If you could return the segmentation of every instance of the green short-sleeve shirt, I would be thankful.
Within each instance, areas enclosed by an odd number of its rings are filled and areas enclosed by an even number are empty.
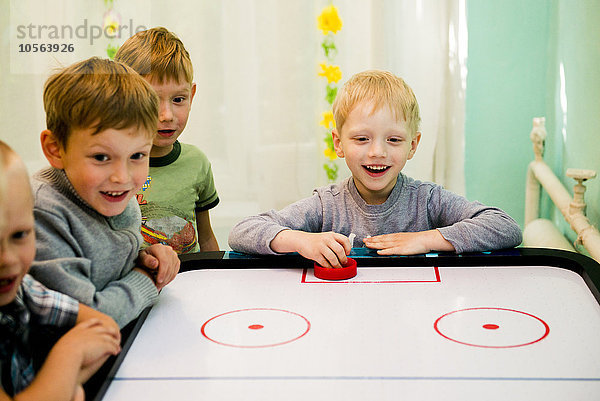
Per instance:
[[[137,199],[142,213],[142,235],[146,246],[158,243],[169,245],[178,253],[199,252],[195,212],[208,210],[216,206],[219,201],[209,160],[204,153],[194,146],[176,141],[173,146],[173,150],[167,155],[156,158],[150,158],[149,176],[137,195]]]

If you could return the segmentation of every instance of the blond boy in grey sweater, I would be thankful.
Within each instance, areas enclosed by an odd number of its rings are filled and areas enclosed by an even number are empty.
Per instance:
[[[380,255],[407,255],[438,251],[471,252],[513,247],[521,243],[521,231],[515,221],[500,209],[472,202],[433,183],[417,181],[400,173],[404,166],[414,155],[421,137],[419,107],[413,91],[402,79],[384,71],[365,71],[352,77],[339,92],[333,106],[336,127],[332,132],[334,146],[337,156],[345,160],[353,176],[340,183],[316,189],[311,197],[296,202],[279,211],[271,211],[244,219],[233,228],[228,239],[232,250],[249,253],[270,254],[296,252],[326,267],[339,267],[345,263],[352,247],[365,246],[376,250]],[[352,245],[348,237],[351,233],[357,234]]]

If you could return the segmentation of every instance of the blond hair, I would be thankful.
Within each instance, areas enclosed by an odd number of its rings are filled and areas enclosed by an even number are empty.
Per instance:
[[[405,119],[413,139],[419,129],[421,119],[418,104],[414,93],[404,80],[387,71],[375,70],[368,70],[354,75],[347,81],[338,93],[333,104],[333,113],[337,129],[340,133],[344,123],[349,114],[356,105],[364,102],[373,104],[372,114],[384,106],[388,106],[397,120]]]
[[[17,162],[23,164],[19,157],[17,153],[7,144],[4,141],[0,140],[0,230],[2,230],[6,217],[4,213],[4,203],[6,200],[7,193],[9,189],[6,186],[6,173],[10,167],[12,163]]]
[[[152,136],[156,133],[158,121],[158,96],[149,83],[128,66],[110,60],[93,57],[74,64],[53,75],[46,81],[43,98],[46,115],[47,129],[51,131],[61,146],[65,148],[72,129],[96,128],[94,134],[109,128],[122,129],[135,126],[144,129],[146,135]]]
[[[173,33],[162,27],[158,27],[139,32],[125,41],[115,55],[115,60],[122,62],[130,66],[140,74],[145,77],[155,78],[161,83],[170,78],[180,83],[183,78],[190,85],[193,80],[193,68],[189,53],[185,48],[181,40]]]

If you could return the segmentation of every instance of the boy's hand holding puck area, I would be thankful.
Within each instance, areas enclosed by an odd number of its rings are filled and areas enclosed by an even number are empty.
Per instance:
[[[356,276],[357,272],[357,262],[351,258],[347,258],[347,263],[340,268],[327,268],[322,266],[315,262],[314,265],[314,273],[315,277],[325,280],[343,280],[352,278]]]
[[[347,262],[340,268],[324,267],[315,262],[314,265],[314,273],[315,277],[325,280],[344,280],[352,278],[356,276],[357,272],[357,261],[351,258],[347,258]],[[354,238],[356,235],[352,232],[349,236],[349,240],[352,248]]]
[[[346,280],[350,279],[356,275],[356,260],[351,258],[347,258],[347,262],[340,267],[324,267],[319,264],[315,261],[315,277],[319,278],[322,280]],[[347,239],[350,241],[350,248],[352,248],[354,244],[354,239],[357,235],[351,232]]]

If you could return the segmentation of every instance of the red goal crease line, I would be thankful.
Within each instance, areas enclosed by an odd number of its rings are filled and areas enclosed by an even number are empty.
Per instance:
[[[302,274],[301,283],[306,284],[382,284],[405,283],[441,283],[439,269],[437,266],[429,267],[432,271],[432,279],[400,279],[396,280],[392,279],[366,279],[366,277],[363,279],[353,279],[336,281],[324,280],[319,279],[310,274],[308,268],[304,268]],[[360,276],[368,276],[368,271],[373,268],[369,267],[359,267],[358,270]],[[417,268],[411,268],[401,267],[405,271]],[[418,267],[418,269],[423,269],[423,267]]]

